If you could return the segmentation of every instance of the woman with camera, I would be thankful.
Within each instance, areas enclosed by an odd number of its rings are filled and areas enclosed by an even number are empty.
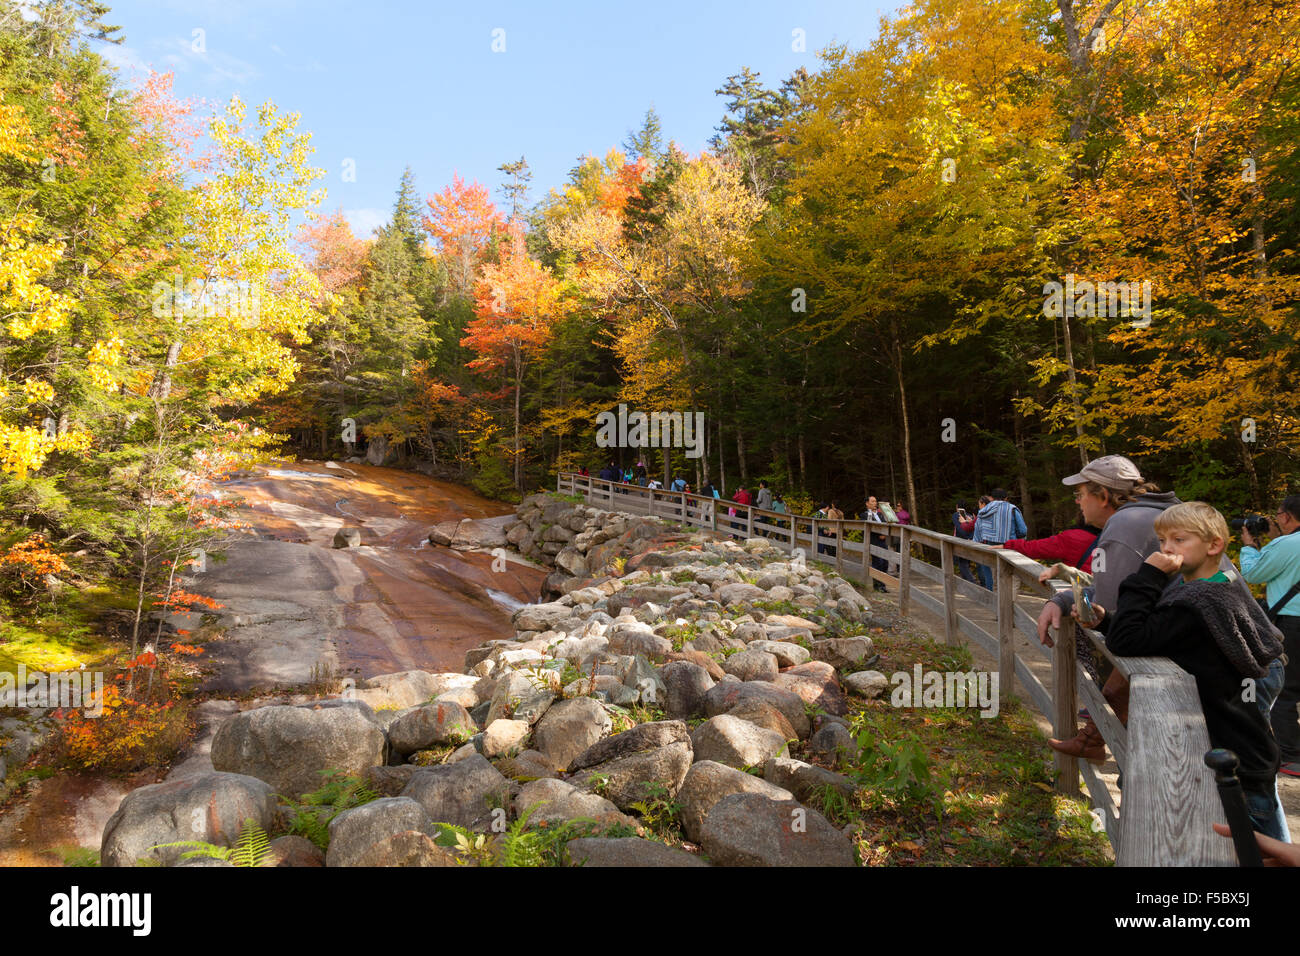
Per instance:
[[[1283,686],[1272,706],[1271,719],[1274,734],[1281,751],[1281,774],[1300,778],[1300,718],[1296,712],[1300,701],[1300,533],[1300,495],[1291,495],[1282,501],[1271,521],[1258,516],[1232,521],[1233,528],[1240,526],[1243,545],[1240,555],[1242,576],[1249,583],[1266,585],[1265,603],[1268,616],[1283,633],[1284,652],[1287,658]],[[1261,547],[1259,541],[1266,533],[1266,525],[1268,531],[1276,530],[1276,536]]]

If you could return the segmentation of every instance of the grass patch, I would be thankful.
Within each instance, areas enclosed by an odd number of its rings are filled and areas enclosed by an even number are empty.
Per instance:
[[[100,852],[96,849],[70,845],[60,845],[52,849],[61,859],[64,867],[100,867]]]
[[[1014,698],[992,719],[980,718],[978,709],[892,707],[888,691],[879,700],[851,702],[850,720],[858,747],[841,770],[859,786],[850,798],[828,787],[813,799],[834,823],[856,825],[855,839],[862,860],[869,865],[982,866],[1033,865],[1102,866],[1111,862],[1106,835],[1092,832],[1087,804],[1058,794],[1052,787],[1055,773],[1049,750],[1029,711]],[[883,636],[876,641],[881,658],[875,668],[883,672],[910,671],[918,661],[924,670],[971,671],[971,652],[909,634]]]
[[[0,670],[14,672],[20,662],[30,671],[58,671],[78,668],[83,663],[89,668],[101,665],[113,655],[115,648],[102,634],[102,618],[106,611],[135,610],[132,595],[106,587],[80,589],[67,587],[53,606],[45,603],[38,608],[14,609],[0,603]]]

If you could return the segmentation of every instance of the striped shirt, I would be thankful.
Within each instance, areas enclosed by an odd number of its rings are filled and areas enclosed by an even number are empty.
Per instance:
[[[1019,508],[1005,500],[993,500],[978,513],[972,539],[977,543],[986,544],[1002,544],[1013,538],[1021,539],[1027,536],[1027,527]]]

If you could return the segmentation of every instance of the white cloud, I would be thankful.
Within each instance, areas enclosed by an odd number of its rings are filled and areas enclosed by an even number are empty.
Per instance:
[[[109,65],[117,69],[124,74],[123,79],[132,79],[131,74],[137,74],[141,77],[148,76],[149,68],[136,50],[124,45],[120,46],[115,44],[104,43],[99,45],[98,53]]]
[[[175,37],[165,40],[152,40],[144,53],[132,47],[103,43],[97,44],[99,54],[111,65],[127,73],[138,73],[142,78],[147,75],[151,67],[161,72],[172,70],[179,74],[195,72],[206,82],[214,84],[247,84],[260,76],[259,71],[253,64],[220,50],[209,47],[206,53],[194,53],[191,39]]]
[[[358,208],[356,209],[344,209],[343,213],[355,236],[366,239],[370,238],[374,229],[386,224],[390,218],[389,210],[380,208]]]
[[[178,69],[187,71],[192,68],[203,74],[203,79],[211,83],[229,82],[237,84],[248,83],[259,76],[259,72],[254,65],[221,50],[208,42],[206,53],[194,53],[192,39],[174,38],[171,42],[159,44],[161,48],[171,50],[162,60]]]

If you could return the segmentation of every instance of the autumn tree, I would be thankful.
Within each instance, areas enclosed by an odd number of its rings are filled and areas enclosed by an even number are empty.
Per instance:
[[[551,273],[526,253],[521,232],[514,230],[502,250],[499,263],[483,265],[476,289],[475,319],[467,327],[464,343],[478,356],[469,366],[485,373],[503,372],[513,393],[514,437],[511,449],[515,489],[523,490],[523,448],[521,444],[521,403],[525,364],[549,339],[553,325],[568,309],[562,286]]]

